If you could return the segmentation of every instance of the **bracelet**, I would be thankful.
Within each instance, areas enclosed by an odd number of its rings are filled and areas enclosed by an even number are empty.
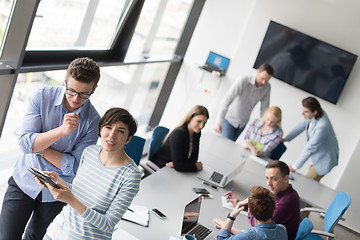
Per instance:
[[[230,216],[230,212],[227,216],[227,218],[233,221],[237,218],[235,217]]]

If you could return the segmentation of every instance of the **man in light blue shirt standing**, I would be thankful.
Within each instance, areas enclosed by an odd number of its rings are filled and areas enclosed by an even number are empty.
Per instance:
[[[78,58],[71,62],[68,68],[63,87],[42,87],[29,100],[29,105],[23,120],[22,131],[18,141],[22,151],[14,167],[13,176],[8,180],[9,185],[4,197],[0,219],[0,239],[20,239],[25,229],[24,239],[42,239],[48,226],[65,204],[55,200],[47,189],[42,189],[36,182],[33,176],[28,170],[32,166],[43,171],[56,171],[66,182],[72,182],[78,168],[80,158],[84,148],[97,142],[98,136],[98,124],[100,117],[96,110],[88,99],[94,92],[100,77],[100,71],[96,62],[88,58]]]
[[[321,180],[323,176],[330,172],[332,168],[338,165],[339,149],[337,138],[330,121],[326,113],[321,107],[320,103],[314,97],[308,97],[302,100],[302,113],[305,119],[305,120],[299,123],[284,139],[284,141],[290,141],[304,131],[306,131],[307,144],[294,164],[289,166],[291,172],[293,172],[302,167],[305,162],[310,158],[311,158],[312,163],[306,176],[317,181]]]

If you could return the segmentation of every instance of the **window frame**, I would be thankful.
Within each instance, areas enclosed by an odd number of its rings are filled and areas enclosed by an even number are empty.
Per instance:
[[[57,70],[66,68],[71,61],[76,58],[86,56],[95,60],[100,66],[107,65],[118,65],[115,63],[123,63],[126,55],[126,53],[133,35],[145,0],[134,0],[131,5],[119,29],[109,50],[36,50],[25,50],[25,53],[21,68],[21,72],[26,72],[50,70]]]
[[[69,63],[76,58],[86,56],[95,60],[100,67],[107,66],[116,66],[132,64],[144,64],[162,62],[169,62],[171,63],[149,122],[149,128],[151,129],[159,123],[173,87],[196,25],[206,0],[196,0],[194,1],[180,37],[174,55],[170,56],[154,56],[148,57],[140,56],[133,58],[125,58],[126,54],[134,33],[145,0],[134,0],[126,16],[122,25],[119,29],[110,50],[80,50],[58,51],[50,50],[38,51],[26,50],[26,46],[37,10],[40,0],[27,0],[25,1],[15,0],[15,6],[8,27],[8,34],[4,37],[3,50],[3,54],[0,58],[0,81],[2,85],[2,89],[0,89],[0,137],[2,132],[8,110],[17,79],[19,73],[59,70],[66,69]]]

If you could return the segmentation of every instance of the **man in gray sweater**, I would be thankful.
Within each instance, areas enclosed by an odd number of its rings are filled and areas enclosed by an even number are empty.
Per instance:
[[[260,100],[261,104],[260,114],[262,116],[267,108],[269,108],[271,86],[268,82],[274,73],[273,68],[268,64],[262,64],[257,70],[255,74],[246,75],[241,77],[231,88],[227,93],[223,101],[220,109],[220,113],[217,119],[214,129],[216,132],[220,133],[225,137],[234,141],[238,138],[249,120],[252,110]]]

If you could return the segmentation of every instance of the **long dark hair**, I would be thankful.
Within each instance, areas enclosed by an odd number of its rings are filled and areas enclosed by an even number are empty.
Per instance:
[[[323,115],[323,109],[322,109],[320,104],[317,99],[316,99],[313,97],[308,97],[304,99],[303,98],[302,103],[303,107],[307,108],[312,112],[317,111],[317,114],[315,115],[315,119],[318,119],[322,117]]]

